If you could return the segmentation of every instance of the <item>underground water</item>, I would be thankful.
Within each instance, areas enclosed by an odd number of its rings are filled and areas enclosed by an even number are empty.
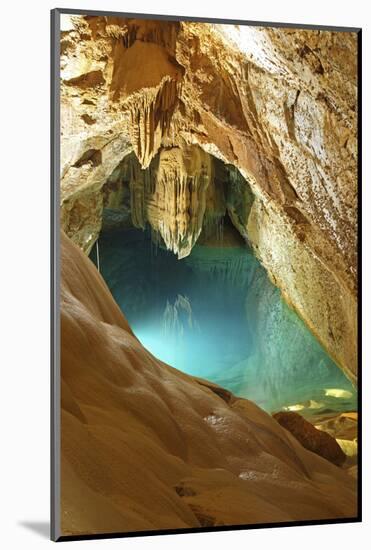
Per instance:
[[[239,396],[249,398],[269,412],[285,409],[296,410],[305,415],[356,410],[356,392],[351,383],[329,356],[296,313],[284,302],[278,289],[271,282],[266,271],[245,244],[224,245],[223,239],[215,246],[196,245],[189,256],[180,260],[171,252],[153,244],[149,232],[136,229],[103,232],[99,240],[99,265],[101,273],[137,337],[152,354],[172,366],[191,375],[208,379],[230,390]],[[89,256],[97,264],[96,245]]]

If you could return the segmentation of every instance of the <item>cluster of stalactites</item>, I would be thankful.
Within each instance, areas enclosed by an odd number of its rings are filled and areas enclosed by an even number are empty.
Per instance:
[[[129,107],[131,122],[130,127],[131,141],[133,145],[134,151],[142,167],[147,168],[154,157],[160,149],[163,138],[168,137],[171,119],[176,106],[179,93],[178,88],[180,85],[177,81],[166,75],[162,80],[160,84],[157,88],[150,88],[138,94],[134,94],[129,101]]]
[[[207,188],[213,181],[213,165],[211,157],[197,146],[162,149],[147,169],[143,170],[135,160],[131,160],[130,177],[131,213],[133,225],[143,229],[148,221],[153,230],[160,235],[167,248],[182,258],[188,255],[200,234],[202,229],[206,206]]]
[[[239,232],[248,240],[247,228],[253,197],[249,184],[237,171],[219,161],[197,146],[189,146],[183,142],[181,147],[162,147],[160,151],[152,160],[148,168],[143,170],[134,152],[127,156],[114,171],[104,187],[104,205],[109,208],[124,208],[130,215],[133,226],[141,229],[150,228],[154,244],[165,246],[180,258],[188,256],[202,232],[203,242],[210,240],[222,244],[224,237],[224,221],[227,215]]]
[[[206,190],[209,184],[211,173],[211,165],[210,158],[199,149],[194,148],[185,154],[178,148],[161,151],[157,185],[157,191],[163,201],[164,209],[164,216],[159,220],[158,229],[168,249],[172,250],[181,258],[188,255],[201,232],[206,205]]]

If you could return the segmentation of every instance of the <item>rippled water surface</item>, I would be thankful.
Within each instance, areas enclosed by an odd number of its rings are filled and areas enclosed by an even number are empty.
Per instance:
[[[268,411],[289,407],[307,414],[356,409],[356,395],[353,386],[325,352],[297,315],[282,300],[279,290],[272,285],[265,270],[246,247],[212,247],[196,245],[189,257],[179,260],[170,252],[154,247],[147,233],[137,230],[126,230],[104,234],[99,240],[100,270],[117,302],[127,318],[134,332],[144,345],[157,357],[184,372],[211,380],[231,390],[236,394],[253,400]],[[92,261],[96,261],[95,247],[91,254]]]

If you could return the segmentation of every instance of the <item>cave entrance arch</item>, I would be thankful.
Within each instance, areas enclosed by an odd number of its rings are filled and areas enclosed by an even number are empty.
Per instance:
[[[128,155],[119,163],[102,188],[103,218],[100,241],[101,271],[118,303],[128,319],[135,334],[152,353],[169,364],[189,374],[211,380],[239,395],[250,398],[270,412],[282,409],[299,410],[309,415],[325,410],[353,410],[356,397],[350,383],[294,311],[289,308],[248,245],[249,218],[255,199],[249,184],[235,167],[226,164],[197,147],[183,149],[169,147],[162,150],[152,161],[147,169],[142,170],[134,154]],[[329,390],[337,388],[342,396],[340,401]]]

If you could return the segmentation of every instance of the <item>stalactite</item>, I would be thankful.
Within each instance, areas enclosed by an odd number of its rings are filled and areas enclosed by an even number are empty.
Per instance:
[[[177,254],[180,259],[188,255],[201,232],[206,205],[206,191],[212,176],[212,163],[210,157],[198,147],[174,148],[162,150],[159,156],[159,163],[156,180],[156,189],[153,195],[147,202],[147,216],[152,227],[159,232],[167,248]]]
[[[130,196],[131,216],[133,224],[136,227],[144,229],[145,225],[144,204],[144,188],[142,180],[139,171],[136,167],[134,163],[131,163],[130,168]]]
[[[247,222],[253,195],[247,182],[234,168],[224,165],[197,146],[188,146],[183,143],[182,147],[162,147],[161,151],[154,157],[147,168],[143,169],[134,152],[126,157],[115,169],[103,188],[104,204],[120,210],[130,211],[133,226],[144,230],[149,223],[155,248],[161,244],[181,258],[188,256],[202,231],[202,239],[211,239],[222,246],[224,239],[224,222],[227,210],[235,226],[246,228]],[[247,200],[240,201],[241,196]]]
[[[147,222],[146,205],[148,198],[155,192],[155,179],[158,162],[154,161],[147,169],[141,169],[136,157],[132,156],[128,161],[129,165],[129,182],[130,192],[131,214],[132,222],[135,227],[144,229]]]
[[[140,163],[143,168],[147,168],[159,149],[163,138],[168,136],[172,116],[177,103],[177,99],[179,95],[179,83],[171,77],[167,76],[162,79],[159,87],[142,90],[140,94],[133,94],[129,101],[129,109],[131,122],[130,127],[131,140],[136,154]]]

